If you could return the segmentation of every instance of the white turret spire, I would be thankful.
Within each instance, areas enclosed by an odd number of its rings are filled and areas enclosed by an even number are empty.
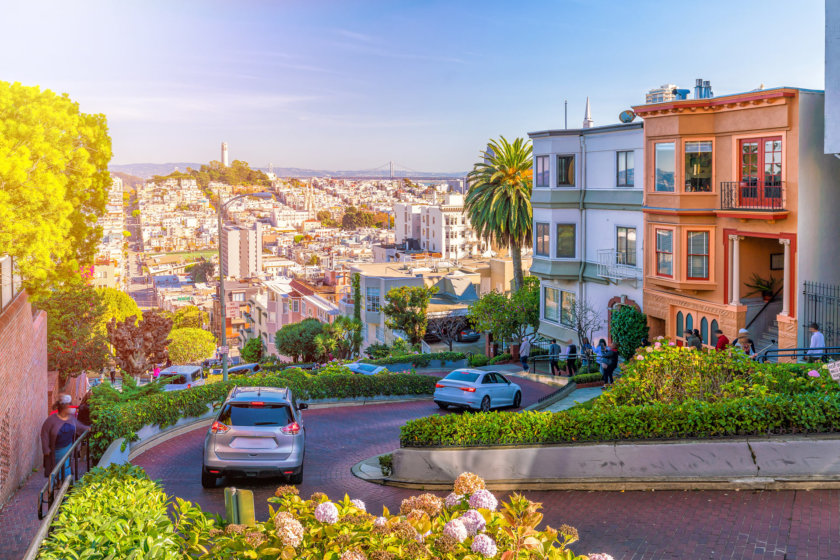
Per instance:
[[[593,126],[594,122],[591,116],[589,97],[587,95],[586,102],[585,115],[582,127],[585,128],[590,128]]]

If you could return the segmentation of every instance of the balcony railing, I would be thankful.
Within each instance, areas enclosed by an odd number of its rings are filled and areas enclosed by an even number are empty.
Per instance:
[[[603,278],[611,279],[616,281],[630,279],[636,279],[640,277],[640,270],[636,265],[636,256],[633,252],[619,251],[612,249],[604,249],[598,251],[598,275]]]
[[[729,182],[721,182],[721,210],[773,211],[785,210],[785,185],[784,181],[763,182],[741,181],[731,181]]]

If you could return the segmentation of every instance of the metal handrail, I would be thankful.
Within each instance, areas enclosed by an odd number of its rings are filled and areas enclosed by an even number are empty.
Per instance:
[[[813,349],[810,348],[792,348],[788,349],[765,350],[763,354],[758,355],[756,359],[763,363],[767,361],[768,357],[783,358],[795,358],[811,356],[812,355],[807,352]],[[833,355],[840,355],[840,347],[823,347],[815,350],[821,350],[822,352],[818,357],[828,359]]]
[[[71,476],[73,481],[78,480],[79,476],[78,464],[79,460],[79,453],[77,453],[83,444],[89,443],[90,428],[83,432],[76,440],[70,448],[61,458],[56,460],[56,465],[50,474],[47,481],[42,488],[39,495],[38,508],[38,519],[44,519],[43,505],[47,503],[47,509],[49,510],[56,498],[56,492],[63,484],[65,480],[64,467],[66,460],[70,455],[71,463]],[[85,470],[90,470],[90,445],[85,445]]]
[[[761,309],[745,327],[748,331],[749,328],[755,321],[766,309],[769,305],[775,301],[777,296],[783,291],[785,287],[783,286],[772,295],[771,299],[764,303],[763,307]]]

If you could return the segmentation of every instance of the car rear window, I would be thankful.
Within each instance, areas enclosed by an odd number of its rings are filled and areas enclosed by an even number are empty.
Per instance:
[[[166,376],[162,376],[164,381],[168,384],[184,384],[189,383],[184,375],[168,375]]]
[[[446,379],[465,382],[471,383],[475,382],[479,375],[480,374],[461,371],[453,371],[444,378]]]
[[[369,372],[375,371],[377,368],[377,366],[365,364],[359,364],[357,367],[360,371]]]
[[[291,423],[293,419],[291,412],[288,406],[284,404],[274,404],[256,405],[249,403],[230,403],[225,405],[219,417],[219,421],[230,426],[285,426]]]

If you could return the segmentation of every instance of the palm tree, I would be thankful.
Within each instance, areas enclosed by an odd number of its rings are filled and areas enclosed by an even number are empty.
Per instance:
[[[486,150],[482,152],[483,161],[475,164],[468,176],[471,185],[465,198],[465,212],[478,235],[500,246],[509,248],[513,263],[514,287],[517,292],[523,285],[521,248],[532,244],[532,209],[530,200],[532,189],[532,147],[529,141],[517,137],[511,144],[503,136],[498,140],[491,140]]]

